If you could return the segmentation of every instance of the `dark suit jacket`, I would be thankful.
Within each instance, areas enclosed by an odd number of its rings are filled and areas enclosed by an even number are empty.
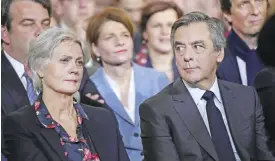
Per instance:
[[[236,33],[233,29],[232,29],[229,34],[228,38],[227,39],[227,46],[224,50],[225,54],[225,56],[219,67],[217,71],[217,76],[219,79],[235,83],[242,84],[241,76],[240,73],[239,66],[237,62],[237,56],[240,55],[244,55],[240,53],[249,53],[252,51],[251,50],[247,45]],[[259,66],[259,68],[262,68],[264,66]]]
[[[68,160],[64,154],[64,148],[60,143],[60,138],[54,129],[48,129],[44,127],[41,124],[38,119],[35,112],[34,107],[26,106],[5,117],[3,125],[3,131],[5,144],[9,153],[7,156],[8,160],[15,161],[64,161]],[[100,157],[100,160],[105,161],[129,161],[128,157],[123,144],[114,115],[109,110],[85,105],[81,104],[83,108],[90,120],[83,119],[83,130],[85,138],[90,138],[91,142],[88,141],[90,148],[93,144]]]
[[[158,94],[147,100],[140,106],[141,125],[142,133],[142,140],[144,149],[145,161],[218,161],[217,153],[216,152],[210,136],[194,101],[181,79],[177,79],[176,81],[168,86]],[[266,135],[264,125],[264,118],[262,114],[262,108],[258,99],[257,94],[253,88],[218,80],[218,82],[229,126],[234,143],[238,153],[242,161],[259,161],[263,160],[274,161],[275,159],[272,155],[267,145],[268,141],[269,141]]]
[[[258,93],[260,99],[263,106],[263,110],[265,118],[266,118],[265,122],[268,130],[271,136],[271,139],[275,142],[275,96],[275,70],[274,66],[273,68],[269,67],[271,68],[264,68],[261,72],[260,71],[256,77],[255,82],[255,87]]]
[[[2,50],[1,57],[2,61],[1,66],[1,72],[2,76],[1,81],[1,107],[2,117],[7,115],[12,112],[18,109],[27,105],[30,105],[26,90],[25,89],[21,81],[17,75],[15,71],[3,52]],[[81,96],[81,102],[91,105],[96,106],[103,106],[100,104],[96,102],[98,101],[94,101],[89,99],[84,95],[88,93],[94,94],[98,94],[98,92],[93,82],[90,80],[88,75],[86,69],[84,69],[83,79],[82,80],[79,91]]]
[[[224,80],[235,83],[242,84],[242,82],[238,65],[236,56],[229,47],[228,47],[224,49],[224,58],[223,60],[219,66],[217,71],[217,75],[218,79]]]

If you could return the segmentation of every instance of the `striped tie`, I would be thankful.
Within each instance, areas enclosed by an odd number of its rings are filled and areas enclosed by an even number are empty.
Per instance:
[[[31,105],[33,105],[33,104],[36,100],[37,99],[37,95],[33,87],[33,86],[32,82],[30,78],[26,73],[25,71],[24,76],[26,78],[27,86],[27,94]]]

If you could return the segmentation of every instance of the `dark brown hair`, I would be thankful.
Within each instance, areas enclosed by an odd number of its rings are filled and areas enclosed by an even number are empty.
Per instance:
[[[11,24],[12,18],[10,14],[10,7],[13,2],[18,1],[16,0],[1,0],[1,24],[2,26],[6,26],[8,31],[10,31],[11,27]],[[43,6],[43,8],[45,8],[48,12],[49,16],[51,17],[52,10],[51,9],[51,1],[49,0],[29,0],[27,1],[31,1],[39,4]]]
[[[146,26],[150,17],[156,13],[167,10],[168,9],[172,9],[176,11],[178,18],[179,18],[183,15],[183,11],[174,3],[173,2],[169,2],[157,1],[158,2],[153,2],[148,4],[148,5],[143,8],[142,13],[142,17],[140,26],[141,30],[141,34],[142,33],[146,30]]]

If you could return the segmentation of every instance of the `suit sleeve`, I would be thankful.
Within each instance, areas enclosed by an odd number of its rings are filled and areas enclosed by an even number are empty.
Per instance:
[[[263,112],[265,117],[265,121],[267,129],[272,139],[274,143],[275,141],[275,116],[274,118],[275,110],[275,103],[274,99],[275,93],[275,85],[272,84],[272,77],[269,76],[269,74],[266,76],[262,74],[264,73],[259,73],[257,77],[256,75],[255,82],[255,87],[257,91],[261,103],[263,107]],[[270,83],[269,81],[270,79]],[[264,83],[264,87],[263,85]]]
[[[272,151],[274,152],[271,147],[270,142],[270,140],[266,131],[264,120],[264,117],[262,107],[259,100],[258,96],[255,90],[256,89],[253,89],[255,100],[255,108],[256,108],[255,112],[256,122],[256,152],[257,160],[260,161],[275,161],[275,157],[273,156]]]
[[[8,160],[13,161],[48,161],[48,160],[41,150],[37,148],[32,138],[24,128],[17,120],[17,119],[11,116],[7,116],[4,120],[3,125],[3,131],[5,146],[7,152],[6,156]]]
[[[179,159],[178,154],[169,129],[169,126],[166,121],[164,117],[159,114],[159,110],[149,106],[148,104],[144,103],[140,105],[141,128],[142,133],[141,134],[144,152],[145,161],[179,161]]]

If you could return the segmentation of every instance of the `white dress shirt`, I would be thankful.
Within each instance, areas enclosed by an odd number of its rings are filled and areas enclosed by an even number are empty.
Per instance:
[[[206,91],[192,86],[186,82],[184,81],[183,81],[185,85],[192,97],[200,113],[203,120],[210,135],[211,137],[211,134],[209,126],[208,118],[206,109],[206,105],[207,101],[202,98],[202,97]],[[210,89],[215,95],[214,99],[214,103],[221,113],[224,123],[226,127],[227,132],[229,136],[234,155],[237,161],[241,161],[236,150],[229,128],[222,100],[218,84],[217,79],[216,79],[214,83]]]
[[[237,62],[239,70],[242,83],[242,84],[247,86],[248,82],[247,77],[246,62],[241,59],[241,58],[237,56],[236,59],[237,57]]]
[[[129,86],[128,99],[128,107],[124,107],[124,109],[127,113],[133,122],[134,124],[135,120],[135,90],[134,73],[133,68],[131,72],[131,77]],[[121,94],[120,89],[116,82],[104,72],[106,79],[109,84],[119,100],[121,101]]]
[[[7,58],[11,64],[15,71],[22,83],[25,89],[27,89],[27,83],[26,79],[24,75],[25,71],[24,66],[23,64],[12,57],[4,51],[4,53]]]

